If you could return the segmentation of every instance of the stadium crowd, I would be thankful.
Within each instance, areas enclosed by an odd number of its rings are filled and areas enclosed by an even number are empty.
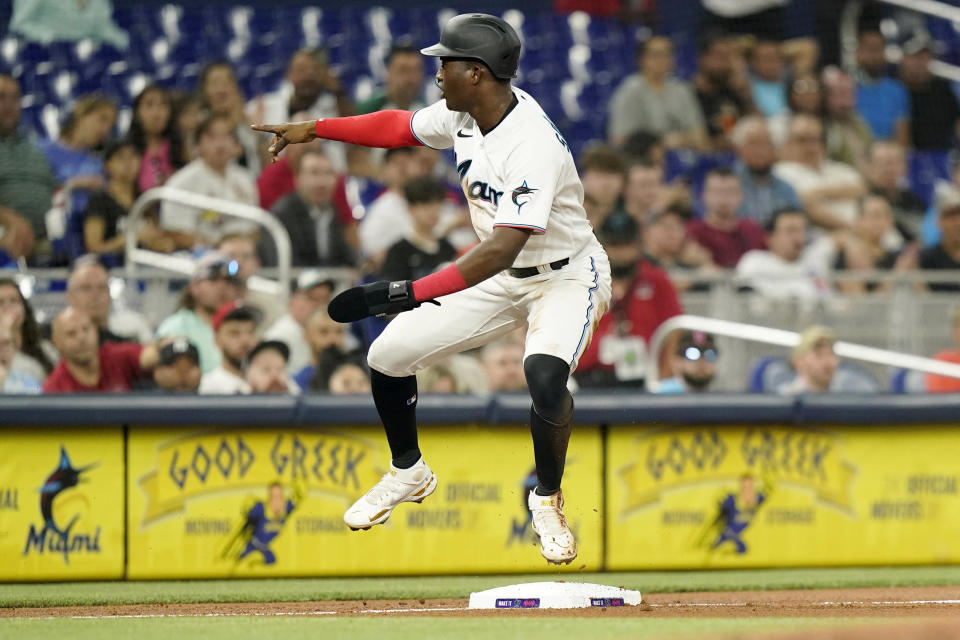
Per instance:
[[[322,141],[292,146],[273,164],[266,153],[266,139],[247,125],[421,107],[430,73],[416,47],[396,44],[386,56],[384,84],[372,97],[356,105],[320,49],[302,49],[292,56],[276,92],[245,97],[230,63],[214,60],[204,68],[194,92],[186,93],[149,83],[132,101],[132,118],[125,132],[117,126],[118,104],[106,95],[79,96],[56,139],[39,139],[20,126],[21,90],[17,77],[0,72],[0,260],[12,269],[0,279],[0,389],[5,393],[153,390],[194,393],[364,393],[370,389],[364,351],[386,322],[375,318],[349,328],[331,321],[325,307],[338,286],[317,267],[351,268],[363,279],[415,279],[449,262],[474,245],[465,195],[448,156],[426,147],[375,150]],[[636,47],[636,72],[624,78],[607,106],[607,139],[588,146],[578,157],[588,217],[611,259],[614,298],[574,376],[579,387],[642,387],[647,343],[661,322],[683,312],[678,292],[704,290],[723,274],[768,299],[818,302],[837,295],[887,295],[892,285],[875,275],[832,283],[836,271],[960,270],[960,168],[928,198],[909,189],[906,158],[912,150],[951,150],[956,138],[960,105],[949,83],[929,73],[935,42],[919,37],[907,43],[897,66],[885,57],[885,37],[874,29],[859,33],[854,70],[818,65],[816,55],[772,40],[710,28],[700,34],[695,75],[687,82],[676,76],[673,42],[656,34]],[[174,313],[153,328],[140,313],[112,309],[108,269],[122,264],[129,212],[139,193],[161,185],[264,208],[290,233],[293,266],[300,271],[286,307],[246,284],[262,267],[277,266],[277,246],[251,223],[168,201],[150,212],[134,233],[141,248],[193,258],[197,264]],[[422,391],[455,393],[523,390],[523,335],[515,335],[421,372]],[[661,363],[662,393],[709,391],[719,354],[712,335],[687,331],[673,339]],[[835,391],[834,333],[814,326],[792,353],[793,374],[782,393]],[[15,268],[69,266],[63,310],[42,327],[18,285]],[[930,377],[929,390],[958,390],[955,381]],[[960,282],[929,285],[933,291],[960,292]],[[689,159],[680,177],[671,164],[677,157]],[[956,350],[937,356],[959,362]]]

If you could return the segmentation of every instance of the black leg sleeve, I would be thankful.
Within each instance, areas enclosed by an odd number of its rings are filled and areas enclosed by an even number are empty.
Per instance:
[[[387,376],[375,370],[371,370],[371,384],[374,401],[385,430],[390,449],[394,466],[401,469],[412,467],[421,456],[418,446],[416,418],[417,386],[416,376],[398,377]]]
[[[536,491],[537,495],[551,495],[559,491],[564,470],[567,448],[572,429],[573,400],[566,386],[569,373],[569,365],[559,358],[541,354],[533,354],[524,361],[524,368],[533,403],[531,409],[531,429],[538,480]]]

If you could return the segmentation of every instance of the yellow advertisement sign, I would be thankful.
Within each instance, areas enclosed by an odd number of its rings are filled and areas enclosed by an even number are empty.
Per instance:
[[[368,426],[285,430],[177,428],[131,428],[128,443],[129,578],[395,574],[535,571],[547,569],[530,527],[525,495],[535,478],[529,428],[465,426],[421,428],[420,447],[438,479],[437,491],[421,504],[401,504],[386,524],[354,533],[342,521],[343,512],[388,470],[390,457],[381,427]],[[568,569],[599,568],[602,555],[601,488],[601,442],[598,428],[581,428],[572,437],[564,485],[568,517],[580,540],[580,557]]]
[[[4,430],[0,456],[0,558],[0,581],[99,579],[116,579],[123,577],[124,547],[123,503],[124,499],[123,436],[121,427],[72,427],[55,429]]]
[[[612,570],[735,567],[939,563],[960,562],[960,476],[955,453],[960,450],[960,431],[945,427],[835,427],[816,429],[781,426],[730,427],[690,426],[654,430],[619,426],[608,431],[608,532],[607,567]]]

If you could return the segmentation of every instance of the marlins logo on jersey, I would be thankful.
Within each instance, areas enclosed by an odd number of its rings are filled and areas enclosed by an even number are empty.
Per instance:
[[[518,215],[523,205],[533,200],[534,196],[534,192],[538,189],[528,187],[526,179],[522,185],[514,189],[512,193],[512,201],[517,207]]]
[[[509,227],[529,231],[530,236],[514,263],[515,267],[535,266],[563,259],[573,260],[602,250],[594,237],[582,205],[583,190],[572,156],[564,139],[534,99],[524,91],[514,88],[515,101],[499,123],[483,133],[469,114],[449,110],[442,99],[412,115],[411,130],[420,142],[436,149],[453,148],[457,159],[458,176],[467,201],[472,224],[480,241],[490,237],[496,227]]]

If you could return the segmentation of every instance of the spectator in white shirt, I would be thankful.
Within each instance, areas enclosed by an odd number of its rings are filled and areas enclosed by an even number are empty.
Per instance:
[[[252,391],[243,376],[243,363],[256,345],[256,327],[260,314],[255,308],[235,302],[228,302],[220,307],[214,317],[212,323],[215,333],[215,341],[223,356],[218,367],[202,376],[198,393],[224,395],[247,394]]]
[[[830,292],[827,280],[835,251],[834,242],[827,236],[807,245],[807,226],[806,215],[801,211],[785,209],[774,213],[767,227],[767,250],[752,250],[743,255],[736,266],[736,273],[751,288],[766,297],[779,300],[791,299],[814,300],[828,296]]]
[[[289,301],[289,311],[266,330],[263,336],[264,340],[282,341],[290,348],[287,358],[287,369],[291,376],[295,375],[311,362],[312,351],[306,339],[305,330],[307,321],[316,309],[327,304],[331,298],[334,285],[332,281],[317,270],[309,270],[301,273],[296,282],[296,288]]]
[[[788,139],[784,149],[783,160],[774,166],[774,175],[790,184],[800,197],[812,223],[824,230],[847,229],[854,223],[857,217],[859,199],[866,194],[866,187],[860,174],[851,166],[826,159],[823,127],[819,118],[803,114],[795,116],[790,124]]]
[[[198,194],[256,206],[258,202],[258,193],[254,176],[237,164],[235,160],[239,149],[233,125],[227,116],[212,114],[200,121],[196,131],[198,157],[171,176],[165,185]],[[222,236],[228,233],[256,233],[256,227],[253,223],[230,218],[211,210],[202,210],[186,205],[166,201],[161,205],[160,222],[162,228],[176,232],[178,248],[190,249],[196,246],[214,247]]]
[[[382,181],[388,188],[371,203],[359,225],[359,236],[362,253],[373,261],[375,266],[379,266],[388,248],[413,231],[413,224],[403,192],[403,187],[409,179],[422,175],[420,166],[416,161],[413,148],[401,147],[387,150],[382,170]]]
[[[326,118],[354,115],[354,106],[339,79],[329,65],[326,50],[305,48],[295,52],[290,59],[283,82],[276,91],[257,96],[247,104],[246,109],[251,122],[263,123],[291,121],[293,115],[301,111],[309,112],[312,118]],[[343,143],[324,141],[323,146],[325,152],[329,154],[339,173],[347,169],[346,147]]]

